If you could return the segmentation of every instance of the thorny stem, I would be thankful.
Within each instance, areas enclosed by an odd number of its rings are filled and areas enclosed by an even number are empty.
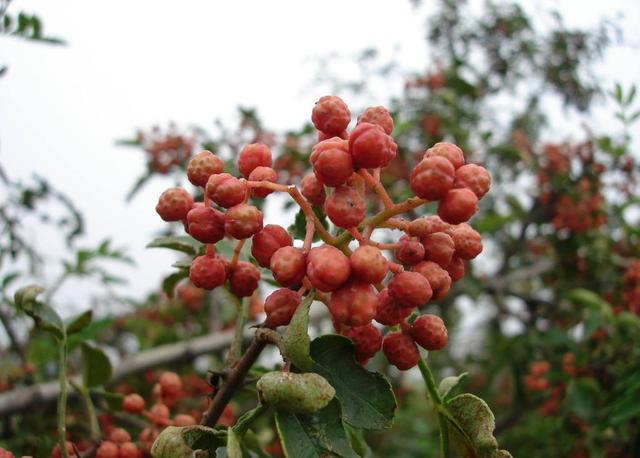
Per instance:
[[[438,390],[432,373],[425,359],[420,358],[418,364],[421,373],[431,399],[437,412],[440,430],[440,436],[441,454],[442,458],[449,458],[450,454],[450,449],[447,419],[441,411],[443,404],[443,400]]]
[[[67,348],[66,335],[59,342],[59,381],[60,389],[58,397],[57,416],[57,425],[58,439],[61,453],[63,458],[69,458],[66,446],[66,414],[67,392]]]

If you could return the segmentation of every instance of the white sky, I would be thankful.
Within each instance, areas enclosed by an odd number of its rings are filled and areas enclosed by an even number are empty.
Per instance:
[[[130,278],[129,295],[138,296],[156,286],[162,274],[169,272],[174,256],[166,250],[144,250],[153,232],[163,226],[154,209],[158,194],[172,182],[155,179],[127,206],[123,197],[145,165],[142,153],[113,145],[115,139],[129,136],[136,128],[176,121],[179,125],[194,124],[209,127],[216,116],[231,121],[238,105],[257,107],[267,126],[279,129],[296,128],[309,117],[314,101],[323,94],[307,91],[316,69],[310,58],[336,52],[349,54],[371,46],[390,52],[397,45],[401,45],[400,62],[404,68],[420,70],[427,66],[424,23],[425,7],[416,13],[408,1],[388,0],[325,1],[321,2],[252,0],[226,2],[143,0],[106,2],[14,0],[8,12],[36,12],[44,21],[46,34],[67,40],[67,47],[45,46],[5,37],[0,37],[0,64],[9,64],[9,71],[0,81],[0,162],[11,177],[27,177],[34,171],[45,176],[56,186],[71,196],[87,217],[87,244],[112,236],[116,245],[127,246],[138,267],[127,271]],[[627,45],[612,48],[601,73],[609,81],[640,82],[639,35],[633,27],[640,23],[640,1],[544,1],[524,2],[529,7],[558,5],[569,25],[592,25],[600,16],[622,12]],[[75,310],[87,306],[69,287],[61,292]],[[29,236],[43,249],[50,243],[34,228]],[[60,248],[52,248],[51,254],[60,256]],[[55,275],[53,266],[47,273]]]

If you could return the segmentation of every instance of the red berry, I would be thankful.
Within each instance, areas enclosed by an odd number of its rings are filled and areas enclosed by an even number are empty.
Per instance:
[[[251,237],[262,229],[263,225],[263,214],[258,208],[252,205],[244,204],[239,204],[229,209],[225,216],[225,232],[232,237],[238,239],[245,239]]]
[[[210,176],[205,189],[206,195],[217,204],[225,208],[229,208],[239,204],[245,201],[247,194],[247,187],[245,182],[239,180],[233,176],[227,173],[222,173]]]
[[[336,226],[344,228],[349,228],[358,226],[365,218],[365,204],[364,200],[360,194],[355,188],[348,186],[342,186],[335,189],[333,193],[328,197],[325,203],[325,212],[329,218]]]
[[[187,167],[187,175],[190,182],[195,185],[202,187],[206,186],[208,180],[211,175],[222,173],[224,169],[223,161],[218,157],[209,151],[205,150],[193,156],[190,160]]]
[[[169,408],[165,404],[159,403],[155,403],[148,412],[153,422],[160,425],[164,424],[169,418],[170,414]]]
[[[435,262],[429,261],[423,261],[412,267],[412,271],[417,272],[424,276],[431,286],[433,293],[432,299],[435,300],[440,299],[443,297],[449,292],[452,281],[447,271]]]
[[[334,187],[342,185],[350,178],[353,173],[352,157],[349,153],[347,141],[336,138],[331,138],[315,145],[310,156],[310,161],[312,165],[314,173],[319,180],[326,185]]]
[[[421,198],[433,201],[439,200],[445,197],[454,184],[455,174],[455,170],[452,164],[447,159],[437,156],[425,158],[412,169],[410,176],[410,186],[415,195]]]
[[[266,320],[266,325],[271,328],[274,328],[279,326],[288,325],[294,313],[301,302],[301,298],[300,294],[289,289],[284,288],[276,290],[265,299],[264,308],[267,317]]]
[[[271,258],[270,267],[275,280],[283,286],[288,287],[300,284],[306,272],[306,263],[305,256],[300,249],[289,246],[285,246],[275,251]]]
[[[342,99],[336,96],[322,96],[316,103],[312,112],[312,122],[317,129],[325,133],[337,136],[341,134],[347,127],[350,121],[351,115],[349,109]]]
[[[426,151],[424,157],[435,157],[440,156],[445,158],[449,160],[456,170],[457,169],[465,164],[463,151],[456,145],[451,143],[442,142],[437,143]]]
[[[258,287],[261,275],[259,270],[252,264],[248,262],[241,261],[232,269],[229,281],[230,289],[232,293],[239,297],[250,297]]]
[[[312,285],[319,290],[325,292],[329,292],[333,291],[339,287],[348,279],[351,272],[351,266],[348,258],[338,249],[330,245],[324,245],[310,250],[307,257],[307,275]]]
[[[441,318],[435,315],[421,315],[411,324],[411,334],[415,342],[427,350],[432,351],[439,350],[443,348],[447,345],[448,335],[446,327]]]
[[[114,428],[109,434],[109,440],[118,444],[126,443],[131,441],[131,436],[125,429],[121,428]]]
[[[188,233],[195,239],[203,243],[216,243],[224,237],[224,229],[225,215],[221,212],[215,209],[201,205],[193,207],[187,214],[186,218],[188,229]]]
[[[439,216],[434,215],[418,218],[410,222],[408,226],[408,233],[413,236],[421,238],[436,232],[445,232],[450,225],[441,220]]]
[[[257,167],[261,166],[266,167],[272,167],[272,157],[270,149],[267,145],[259,143],[252,143],[244,146],[239,154],[237,162],[240,173],[246,178],[248,178],[253,170]]]
[[[412,309],[408,307],[401,307],[395,303],[395,301],[389,296],[388,289],[386,288],[378,293],[378,304],[375,317],[376,321],[384,325],[391,326],[396,325],[405,320],[411,313]]]
[[[378,300],[377,295],[370,284],[357,282],[349,282],[344,285],[332,293],[329,305],[329,309],[333,318],[340,323],[353,327],[369,324],[375,315]]]
[[[65,443],[65,447],[67,451],[68,456],[71,458],[77,457],[77,456],[74,449],[74,445],[71,441],[66,441]],[[62,453],[61,453],[59,444],[56,444],[53,449],[51,454],[51,458],[60,458],[62,457]]]
[[[435,262],[444,268],[449,265],[455,252],[455,245],[451,237],[447,234],[443,232],[437,232],[425,236],[421,241],[425,249],[425,255],[424,259],[426,260]]]
[[[119,450],[118,445],[113,442],[109,441],[103,441],[100,445],[96,451],[95,458],[119,458]]]
[[[386,134],[390,135],[393,131],[394,125],[393,119],[386,108],[382,106],[375,106],[373,107],[369,107],[358,117],[357,122],[358,124],[365,123],[370,123],[382,127]]]
[[[352,340],[355,348],[355,355],[357,360],[362,363],[366,362],[370,358],[374,356],[381,348],[383,339],[380,331],[376,327],[370,324],[364,326],[354,327],[347,331],[345,335]]]
[[[480,200],[489,190],[491,185],[491,177],[488,171],[484,167],[473,164],[467,164],[457,169],[455,175],[454,188],[467,188],[473,191]]]
[[[464,261],[460,258],[454,257],[451,262],[446,268],[447,271],[450,277],[452,282],[456,282],[463,278],[465,274],[465,265]]]
[[[377,125],[364,122],[359,124],[350,135],[349,140],[349,151],[353,160],[353,164],[355,168],[373,168],[384,167],[396,156],[397,146],[391,137],[385,133],[384,129]]]
[[[120,458],[139,458],[142,456],[140,451],[137,446],[137,445],[131,442],[127,442],[120,445]]]
[[[394,365],[400,370],[407,370],[415,366],[418,362],[420,358],[420,353],[415,343],[411,337],[405,334],[396,332],[386,335],[383,342],[383,351],[389,362]]]
[[[273,168],[264,166],[259,166],[252,170],[248,177],[249,181],[266,181],[274,183],[277,182],[277,172]],[[273,192],[273,190],[266,188],[261,187],[251,188],[251,196],[259,198],[264,198]]]
[[[194,417],[190,415],[186,414],[179,414],[181,415],[177,415],[174,419],[173,422],[175,426],[189,426],[194,425],[197,423]]]
[[[221,285],[225,282],[227,274],[225,264],[218,257],[205,255],[197,257],[192,261],[189,273],[189,277],[192,283],[197,287],[209,290],[211,290]]]
[[[373,246],[366,245],[362,245],[354,251],[350,257],[351,266],[354,277],[366,283],[376,284],[381,282],[387,274],[389,268],[387,260],[379,249]]]
[[[160,377],[158,382],[160,385],[163,398],[164,397],[171,397],[175,396],[181,392],[182,388],[182,381],[179,375],[173,372],[164,372]]]
[[[278,249],[285,246],[292,246],[293,242],[291,237],[285,229],[278,225],[270,224],[265,226],[262,230],[253,236],[251,250],[252,255],[257,261],[260,266],[269,268],[272,255]]]
[[[398,247],[395,248],[395,256],[402,264],[409,265],[414,265],[423,260],[425,253],[425,247],[417,240],[411,239],[407,236],[402,236],[398,243]]]
[[[125,396],[123,400],[122,407],[123,410],[130,413],[138,413],[143,411],[145,406],[145,402],[143,398],[139,395],[134,393],[135,394],[130,394]]]
[[[156,206],[156,211],[164,221],[179,221],[184,219],[193,206],[193,198],[185,189],[178,187],[173,187],[164,191],[159,198],[158,203]]]
[[[317,178],[315,174],[312,173],[307,175],[302,179],[300,184],[302,193],[305,198],[313,205],[317,205],[318,206],[323,204],[326,198],[326,193],[323,185],[321,181]]]
[[[451,224],[457,224],[468,221],[477,211],[477,207],[478,199],[474,192],[467,188],[451,189],[439,204],[438,209],[438,215],[445,221]]]
[[[462,223],[461,225],[454,226],[449,230],[455,246],[455,256],[459,257],[465,260],[471,260],[478,256],[483,251],[482,239],[481,235],[466,223]]]
[[[11,452],[1,447],[0,448],[0,458],[15,458],[15,455]]]
[[[432,296],[432,289],[425,277],[416,272],[407,271],[396,274],[388,284],[389,295],[399,306],[413,308],[426,304]]]

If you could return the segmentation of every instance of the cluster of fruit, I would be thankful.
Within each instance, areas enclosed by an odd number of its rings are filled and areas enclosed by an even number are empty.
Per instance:
[[[265,144],[249,144],[240,151],[236,162],[242,179],[224,172],[222,159],[207,150],[195,155],[188,164],[187,173],[190,182],[204,189],[204,202],[194,203],[192,196],[183,188],[170,188],[161,195],[156,210],[165,221],[181,221],[190,235],[207,246],[206,252],[191,262],[190,281],[199,288],[212,289],[228,282],[229,289],[239,297],[251,296],[258,287],[261,274],[256,264],[238,260],[239,248],[230,261],[216,253],[214,244],[228,236],[242,243],[251,237],[251,252],[258,266],[268,268],[281,287],[265,299],[266,326],[273,328],[288,324],[303,295],[313,290],[316,298],[327,305],[337,330],[354,341],[358,360],[364,363],[382,348],[391,363],[404,370],[417,365],[419,354],[416,343],[429,350],[439,350],[447,344],[447,330],[441,319],[434,315],[414,316],[412,312],[433,299],[440,299],[446,295],[452,283],[464,277],[465,261],[475,258],[482,250],[481,235],[466,223],[478,209],[478,202],[489,190],[491,180],[488,171],[479,165],[465,163],[462,150],[452,143],[439,143],[428,149],[410,174],[410,186],[416,197],[394,204],[380,182],[380,170],[395,159],[397,146],[391,136],[394,121],[386,109],[379,106],[366,109],[359,117],[355,128],[348,133],[351,114],[346,104],[337,96],[324,96],[316,103],[311,118],[318,131],[319,141],[311,150],[310,161],[313,171],[301,180],[299,193],[296,187],[279,184],[277,173],[272,169],[272,153]],[[270,224],[263,227],[263,215],[257,207],[248,203],[249,197],[263,198],[275,191],[289,193],[307,217],[307,231],[302,248],[295,246],[289,233],[282,226]],[[437,214],[408,221],[397,216],[430,202],[438,202]],[[405,233],[396,243],[379,243],[372,239],[373,230],[382,227],[398,229]],[[374,192],[382,209],[367,219],[366,188]],[[333,235],[323,228],[312,206],[325,213],[341,233]],[[371,324],[373,319],[394,329],[383,338],[379,328]],[[325,243],[311,247],[315,231]],[[386,258],[383,250],[394,252],[397,263]],[[360,244],[354,252],[348,247],[352,237]]]

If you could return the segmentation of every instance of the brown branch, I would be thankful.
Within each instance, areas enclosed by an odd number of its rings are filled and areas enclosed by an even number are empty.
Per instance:
[[[268,342],[254,338],[242,357],[231,371],[228,377],[222,387],[215,395],[212,402],[208,408],[204,413],[200,424],[207,426],[214,426],[217,422],[233,395],[239,388],[243,386],[243,382],[247,374],[260,355]]]

